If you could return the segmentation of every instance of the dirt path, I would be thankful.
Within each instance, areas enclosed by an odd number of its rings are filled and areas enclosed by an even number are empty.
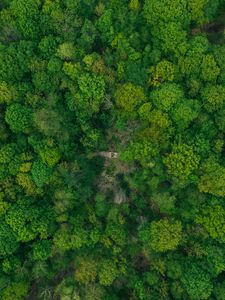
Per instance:
[[[112,152],[100,151],[102,152],[97,152],[93,155],[98,156],[99,156],[110,159],[114,158],[115,159],[119,157],[118,152]]]

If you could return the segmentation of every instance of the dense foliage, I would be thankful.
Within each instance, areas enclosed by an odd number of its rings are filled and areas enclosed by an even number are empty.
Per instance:
[[[0,241],[0,300],[40,299],[83,300],[133,300],[206,299],[225,300],[225,87],[224,0],[0,0]]]

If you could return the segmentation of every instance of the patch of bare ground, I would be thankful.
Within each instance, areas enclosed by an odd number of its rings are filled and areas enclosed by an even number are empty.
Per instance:
[[[122,188],[120,186],[116,178],[118,174],[122,174],[124,175],[129,173],[134,170],[131,166],[121,160],[120,160],[118,152],[108,151],[100,151],[102,152],[97,152],[91,155],[96,156],[100,156],[105,158],[104,167],[102,172],[98,179],[97,185],[98,187],[99,192],[103,193],[104,194],[108,194],[110,193],[113,199],[114,203],[119,204],[120,204],[126,201],[126,195]]]

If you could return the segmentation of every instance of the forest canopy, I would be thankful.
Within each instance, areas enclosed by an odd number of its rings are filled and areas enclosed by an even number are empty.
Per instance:
[[[225,52],[225,0],[0,0],[0,296],[1,300],[183,300],[225,300]]]

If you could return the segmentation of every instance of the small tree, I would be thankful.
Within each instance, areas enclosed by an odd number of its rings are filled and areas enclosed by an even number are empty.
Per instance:
[[[198,167],[199,161],[199,157],[195,154],[193,150],[190,146],[184,144],[182,145],[174,145],[173,148],[172,152],[166,157],[163,160],[168,170],[168,173],[180,179],[187,179],[188,177],[192,172],[194,170]]]
[[[166,219],[160,219],[162,220],[150,222],[152,223],[140,231],[140,237],[144,243],[145,244],[151,249],[152,249],[157,252],[165,252],[169,250],[173,250],[176,249],[180,242],[182,237],[182,226],[180,221],[173,221]]]
[[[29,128],[31,126],[32,116],[31,110],[29,108],[18,103],[14,103],[16,104],[12,104],[6,108],[5,119],[6,121],[9,125],[12,131],[17,132],[22,132]]]

